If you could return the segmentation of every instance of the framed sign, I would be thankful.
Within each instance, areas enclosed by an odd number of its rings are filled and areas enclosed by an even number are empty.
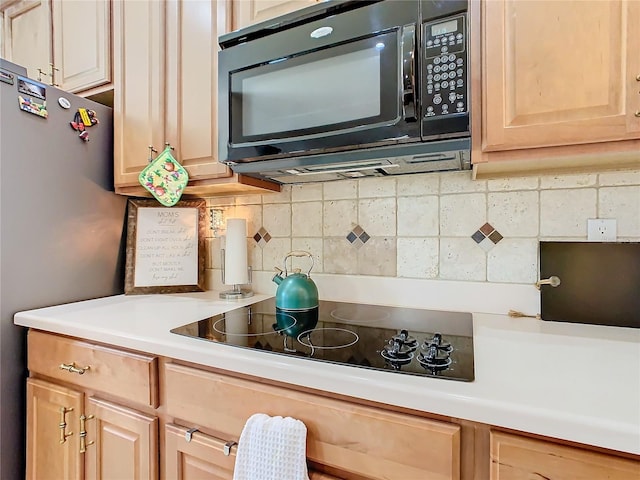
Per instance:
[[[204,235],[206,224],[206,200],[183,200],[171,207],[162,206],[156,200],[144,199],[129,199],[128,204],[125,279],[125,294],[174,293],[204,291],[205,241]]]

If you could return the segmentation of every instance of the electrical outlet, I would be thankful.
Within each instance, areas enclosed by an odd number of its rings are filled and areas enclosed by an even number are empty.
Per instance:
[[[599,242],[609,242],[616,241],[617,237],[617,228],[616,219],[588,219],[588,241]]]

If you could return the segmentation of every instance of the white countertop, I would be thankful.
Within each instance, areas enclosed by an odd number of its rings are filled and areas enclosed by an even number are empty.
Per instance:
[[[21,312],[14,317],[17,325],[73,336],[232,371],[389,404],[420,410],[631,453],[640,454],[640,330],[636,329],[538,321],[530,318],[511,318],[505,315],[474,313],[474,345],[475,379],[473,383],[399,374],[320,362],[209,342],[170,333],[170,329],[264,299],[271,295],[257,295],[242,301],[221,301],[216,291],[198,293],[162,295],[117,296]]]

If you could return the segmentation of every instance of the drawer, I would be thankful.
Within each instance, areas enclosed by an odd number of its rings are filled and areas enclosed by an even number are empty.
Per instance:
[[[638,480],[640,476],[640,462],[611,455],[512,434],[491,430],[491,480],[518,480],[526,478],[547,478],[552,479],[569,478],[623,480]]]
[[[266,385],[175,364],[166,364],[164,370],[164,388],[167,413],[174,418],[217,431],[225,438],[237,441],[247,419],[255,413],[293,417],[303,421],[307,428],[307,456],[309,460],[330,470],[359,476],[363,478],[378,479],[399,478],[460,479],[460,426],[388,411],[270,385]]]
[[[155,357],[97,345],[82,341],[30,329],[28,335],[28,368],[31,373],[39,374],[84,388],[116,395],[121,398],[130,400],[139,404],[158,407],[158,376],[157,361]]]

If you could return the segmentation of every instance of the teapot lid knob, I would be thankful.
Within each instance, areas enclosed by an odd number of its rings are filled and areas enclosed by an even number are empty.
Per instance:
[[[301,273],[301,269],[299,268],[294,268],[293,271],[294,275],[295,274]]]

